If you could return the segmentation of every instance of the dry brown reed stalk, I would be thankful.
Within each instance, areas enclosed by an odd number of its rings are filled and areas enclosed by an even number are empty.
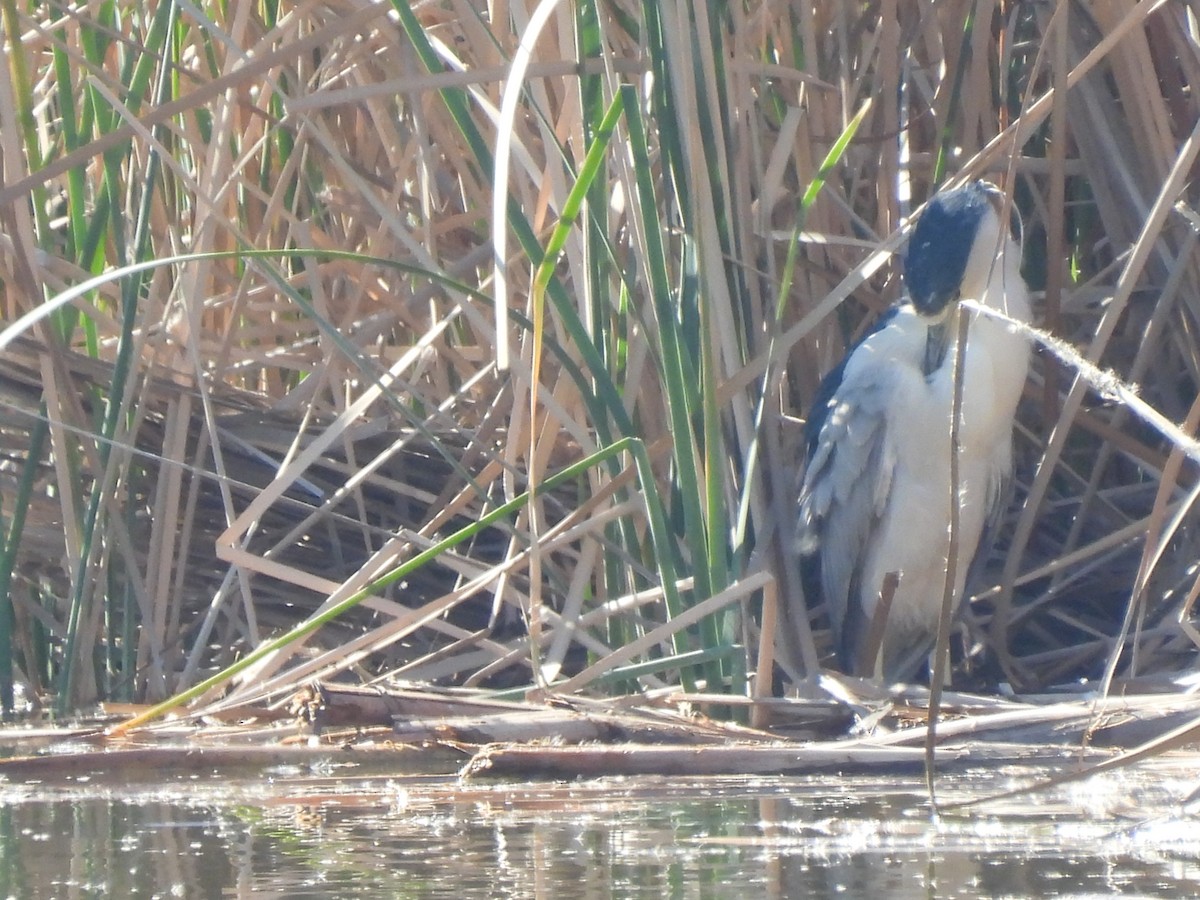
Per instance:
[[[756,694],[752,618],[764,588],[779,591],[782,663],[799,676],[811,673],[825,639],[820,612],[802,608],[791,566],[792,489],[799,458],[776,421],[805,415],[819,379],[897,294],[904,218],[950,176],[1005,180],[1026,220],[1029,281],[1046,295],[1050,330],[1130,382],[1169,420],[1184,421],[1199,383],[1196,237],[1180,206],[1191,210],[1189,135],[1197,119],[1198,37],[1184,5],[1111,0],[1093,5],[901,1],[864,5],[814,0],[712,9],[701,3],[560,4],[536,44],[514,120],[498,124],[507,68],[536,4],[447,3],[387,4],[334,0],[283,6],[273,21],[251,3],[183,11],[154,46],[155,15],[127,3],[111,22],[90,8],[3,3],[5,75],[0,77],[0,278],[7,321],[90,276],[132,262],[193,255],[89,291],[74,302],[84,322],[64,340],[49,321],[3,359],[3,518],[8,529],[40,414],[49,425],[25,532],[15,547],[16,664],[28,682],[74,706],[106,695],[158,699],[191,685],[373,581],[551,474],[627,437],[648,451],[605,458],[560,489],[538,495],[540,522],[521,509],[245,671],[227,703],[343,672],[487,685],[627,692],[685,681]],[[1196,579],[1194,527],[1164,524],[1196,480],[1186,462],[1157,497],[1170,446],[1063,370],[1040,364],[1021,415],[1017,495],[968,616],[996,664],[979,677],[1029,688],[1102,674],[1111,657],[1120,676],[1179,673],[1196,653],[1178,619]],[[625,99],[595,179],[556,259],[540,347],[529,324],[536,251],[552,239],[609,104]],[[492,272],[494,173],[488,157],[502,126],[511,138],[507,259],[512,374],[497,374]],[[801,222],[796,212],[835,140],[868,100],[872,107]],[[1142,570],[1137,631],[1118,644],[1146,529],[1173,537]],[[801,238],[794,276],[787,265],[795,233]]]

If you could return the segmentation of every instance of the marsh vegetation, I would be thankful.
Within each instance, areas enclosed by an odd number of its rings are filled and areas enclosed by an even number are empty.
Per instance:
[[[1044,332],[1103,370],[1087,379],[1063,353],[1039,353],[1019,413],[1016,490],[963,615],[958,685],[1036,695],[1080,683],[1181,693],[1197,654],[1196,422],[1200,421],[1196,172],[1200,28],[1190,3],[798,2],[761,4],[400,2],[72,4],[2,1],[0,245],[0,438],[0,692],[6,710],[189,698],[192,710],[212,714],[279,700],[312,681],[464,687],[491,699],[527,695],[707,707],[734,718],[785,683],[809,684],[829,651],[824,618],[800,602],[791,552],[800,421],[822,375],[900,292],[896,251],[909,214],[948,180],[982,176],[1007,186],[1026,222],[1026,267]]]

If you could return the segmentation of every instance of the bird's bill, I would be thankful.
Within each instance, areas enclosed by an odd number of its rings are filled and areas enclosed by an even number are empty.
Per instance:
[[[950,334],[950,323],[944,318],[929,325],[922,368],[925,375],[928,376],[941,367],[945,360]]]

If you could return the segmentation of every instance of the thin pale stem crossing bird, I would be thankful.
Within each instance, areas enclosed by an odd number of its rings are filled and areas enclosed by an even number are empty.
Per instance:
[[[807,464],[800,489],[798,543],[803,588],[810,603],[822,600],[828,612],[840,666],[849,673],[876,677],[888,683],[910,678],[930,652],[939,621],[950,549],[951,413],[959,316],[970,316],[962,356],[963,375],[958,464],[958,523],[954,594],[957,607],[985,525],[996,512],[1011,470],[1013,418],[1028,370],[1029,341],[1005,323],[960,307],[964,298],[1026,323],[1031,319],[1028,292],[1021,275],[1021,229],[1019,217],[996,185],[978,181],[936,195],[924,209],[910,238],[904,265],[905,296],[822,382],[806,424]]]

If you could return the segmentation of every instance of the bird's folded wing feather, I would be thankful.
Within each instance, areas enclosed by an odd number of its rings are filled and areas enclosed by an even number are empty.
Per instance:
[[[887,436],[887,416],[894,387],[885,366],[858,372],[849,366],[844,381],[835,389],[823,416],[800,490],[798,539],[800,554],[820,566],[820,589],[839,639],[849,600],[851,585],[863,566],[871,534],[878,525],[890,498],[895,461],[894,453]]]

